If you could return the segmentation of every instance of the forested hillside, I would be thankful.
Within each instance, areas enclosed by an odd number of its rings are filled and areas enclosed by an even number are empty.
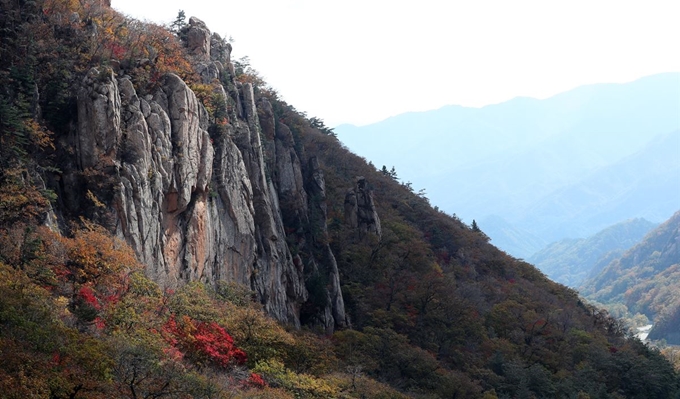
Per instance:
[[[680,345],[680,331],[677,326],[680,326],[680,305],[676,305],[674,310],[670,309],[659,316],[656,321],[655,325],[650,332],[648,339],[656,341],[661,341],[662,340],[671,345]]]
[[[536,398],[674,398],[680,393],[680,376],[659,352],[625,336],[622,324],[601,310],[583,303],[575,292],[548,279],[534,267],[494,248],[483,233],[430,206],[426,197],[347,150],[321,120],[309,117],[281,99],[248,64],[230,60],[231,46],[194,17],[187,22],[181,13],[171,29],[127,18],[99,2],[64,0],[0,0],[0,395],[9,398]]]
[[[597,275],[601,270],[596,270],[599,264],[610,261],[621,255],[626,250],[638,243],[656,225],[643,219],[632,219],[617,224],[587,238],[577,239],[566,239],[551,244],[529,258],[529,262],[535,265],[553,280],[574,288],[579,287],[587,277]]]
[[[581,289],[582,294],[589,299],[605,304],[625,307],[624,312],[645,314],[650,320],[659,321],[660,325],[650,337],[657,339],[662,338],[661,330],[671,333],[677,332],[677,309],[680,304],[680,293],[678,289],[680,282],[680,212],[676,212],[670,219],[646,235],[642,241],[611,262],[597,275],[585,281]]]

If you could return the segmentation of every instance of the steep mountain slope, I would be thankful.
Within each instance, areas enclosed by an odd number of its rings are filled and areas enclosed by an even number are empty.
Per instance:
[[[668,316],[673,312],[680,302],[680,237],[680,212],[676,212],[670,219],[647,234],[641,242],[627,251],[619,258],[614,260],[596,276],[585,281],[581,288],[581,293],[588,298],[606,304],[622,303],[633,313],[643,313],[653,320],[661,315]]]
[[[458,107],[445,107],[437,111],[400,115],[372,125],[361,127],[339,126],[337,130],[340,137],[351,149],[379,166],[395,167],[403,181],[411,181],[416,189],[424,188],[434,204],[449,212],[454,212],[469,222],[496,215],[510,223],[516,231],[528,230],[534,236],[544,237],[548,242],[571,236],[584,237],[622,220],[641,216],[659,222],[668,218],[675,208],[668,210],[663,203],[677,200],[677,190],[654,192],[661,202],[657,209],[645,209],[645,214],[632,199],[622,202],[620,197],[610,198],[608,192],[596,193],[617,204],[624,215],[593,216],[607,221],[585,219],[569,224],[571,214],[562,220],[554,220],[565,210],[559,205],[569,186],[578,186],[585,176],[612,165],[639,151],[654,138],[680,129],[680,74],[670,73],[647,77],[631,83],[585,86],[546,100],[519,98],[504,103],[477,109]],[[531,255],[531,248],[521,249],[511,254],[525,258]],[[676,151],[670,160],[680,159],[678,146],[669,146],[666,151]],[[490,237],[501,243],[509,240],[492,232]],[[634,179],[626,190],[639,192]],[[503,227],[490,226],[489,230],[503,232]],[[564,201],[571,203],[575,199],[565,196]],[[657,178],[654,174],[645,181],[653,181]],[[533,212],[544,210],[539,216]]]
[[[657,317],[656,322],[649,334],[647,339],[656,341],[659,340],[665,340],[668,344],[675,345],[680,345],[680,304],[677,304],[674,309],[669,309]]]
[[[623,252],[638,243],[656,225],[643,219],[632,219],[612,226],[590,237],[583,239],[567,239],[552,243],[528,259],[529,262],[535,265],[553,280],[571,287],[578,287],[589,275],[593,274],[593,268],[604,259],[609,259],[620,256]]]
[[[579,300],[577,293],[549,280],[530,264],[516,260],[488,244],[488,237],[429,205],[428,200],[344,148],[328,128],[283,101],[253,70],[235,67],[229,58],[230,46],[197,19],[178,20],[173,35],[162,27],[131,20],[96,2],[41,0],[33,2],[0,2],[0,32],[4,34],[0,54],[0,332],[0,390],[12,397],[70,398],[149,397],[192,398],[533,397],[673,397],[680,389],[677,372],[657,353],[625,336],[620,322]]]

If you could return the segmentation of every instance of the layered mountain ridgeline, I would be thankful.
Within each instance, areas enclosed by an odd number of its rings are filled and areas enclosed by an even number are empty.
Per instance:
[[[677,334],[663,335],[667,333],[678,333],[677,315],[680,299],[680,211],[667,221],[647,234],[641,242],[610,263],[597,275],[586,280],[581,287],[581,293],[588,299],[620,309],[616,312],[635,314],[639,312],[660,325],[650,332],[650,339],[666,338],[677,341]]]
[[[551,279],[570,287],[579,287],[587,277],[597,275],[606,264],[623,254],[623,252],[641,241],[644,236],[657,225],[643,219],[632,219],[612,226],[590,237],[583,239],[566,239],[551,244],[529,258],[529,262],[535,265]]]
[[[475,219],[496,245],[517,257],[527,258],[551,242],[570,237],[586,237],[623,220],[640,217],[656,222],[666,220],[676,209],[680,194],[672,182],[680,181],[680,134],[666,135],[680,129],[680,76],[677,72],[647,77],[631,83],[584,86],[545,100],[522,98],[480,108],[449,106],[433,111],[400,115],[372,125],[357,127],[344,125],[336,128],[340,138],[354,151],[378,165],[394,166],[403,180],[412,182],[417,189],[425,188],[431,201],[449,213],[454,212],[469,223]]]
[[[654,222],[663,222],[673,215],[680,203],[680,191],[677,186],[680,179],[680,130],[658,135],[639,151],[613,164],[599,169],[585,176],[577,183],[566,186],[535,203],[524,222],[529,223],[543,219],[549,220],[564,231],[569,231],[575,236],[587,236],[618,222],[634,217],[641,217]],[[538,232],[545,233],[546,229]]]
[[[658,353],[624,336],[621,324],[602,311],[581,302],[575,292],[547,279],[531,265],[513,259],[489,244],[486,236],[430,206],[426,198],[346,150],[318,118],[308,118],[280,99],[253,70],[230,61],[230,46],[197,19],[176,21],[174,35],[161,27],[125,18],[98,2],[46,1],[1,3],[0,163],[0,388],[9,397],[341,398],[380,397],[672,397],[680,390],[678,375]]]
[[[680,179],[680,130],[672,132],[658,135],[639,151],[618,161],[587,174],[575,183],[567,185],[535,201],[523,210],[518,211],[519,218],[509,218],[513,224],[495,217],[482,219],[481,224],[499,247],[514,253],[530,254],[536,247],[537,238],[554,239],[560,236],[575,237],[587,237],[615,223],[631,218],[640,217],[660,223],[670,217],[680,203],[680,192],[677,188],[677,183]],[[514,230],[519,232],[518,237],[508,236],[502,229],[509,224]]]

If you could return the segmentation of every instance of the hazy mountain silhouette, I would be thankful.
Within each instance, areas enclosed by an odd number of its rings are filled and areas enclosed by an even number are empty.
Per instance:
[[[343,125],[336,128],[339,137],[348,148],[371,161],[379,168],[395,166],[399,177],[404,181],[411,181],[416,190],[424,188],[433,204],[470,222],[473,218],[483,222],[492,215],[498,216],[479,226],[492,238],[495,244],[516,256],[528,257],[546,243],[568,237],[584,237],[619,221],[635,217],[643,217],[655,222],[665,221],[680,204],[679,170],[680,150],[677,135],[659,136],[680,129],[680,73],[667,73],[646,77],[627,84],[601,84],[584,86],[544,100],[517,98],[504,103],[478,108],[447,106],[435,111],[402,114],[378,123],[361,127]],[[656,160],[652,165],[643,165],[646,174],[630,170],[623,172],[626,178],[616,179],[622,174],[613,166],[630,167],[634,161],[624,159],[644,149],[656,137],[667,146],[659,159],[652,153],[638,156]],[[595,184],[605,184],[600,190]],[[520,243],[513,247],[508,242]]]
[[[644,219],[639,218],[625,221],[609,227],[588,238],[570,239],[565,239],[552,243],[528,259],[530,263],[534,264],[553,280],[571,287],[578,287],[592,272],[594,267],[605,260],[608,264],[615,257],[621,256],[626,250],[639,243],[648,232],[657,225]]]
[[[518,223],[522,226],[536,226],[535,231],[543,237],[555,237],[559,234],[574,237],[581,237],[631,216],[642,217],[655,222],[667,219],[680,205],[680,130],[658,136],[640,151],[620,161],[602,168],[584,177],[581,181],[564,187],[537,201],[524,211],[525,217]]]

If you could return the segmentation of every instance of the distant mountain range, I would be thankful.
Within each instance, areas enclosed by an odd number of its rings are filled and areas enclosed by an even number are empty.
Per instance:
[[[504,103],[478,108],[447,106],[435,111],[402,114],[378,123],[361,127],[342,125],[334,129],[345,145],[377,166],[395,167],[400,180],[412,182],[415,189],[425,188],[428,198],[444,211],[456,214],[469,223],[475,219],[494,244],[515,256],[527,258],[551,242],[566,238],[583,238],[623,220],[639,217],[655,222],[666,220],[680,204],[680,73],[666,73],[643,78],[627,84],[600,84],[581,87],[545,100],[518,98]]]
[[[602,269],[596,270],[598,264],[609,263],[615,258],[621,256],[624,251],[639,243],[642,238],[657,225],[644,219],[632,219],[617,224],[587,238],[571,239],[564,239],[549,245],[529,258],[529,262],[535,265],[553,280],[574,288],[579,286],[589,275],[596,274]]]
[[[676,210],[680,208],[680,129],[671,133],[658,135],[639,151],[619,161],[598,169],[587,175],[577,182],[561,188],[533,203],[524,213],[524,217],[519,223],[524,226],[546,224],[543,228],[534,230],[544,237],[550,237],[553,233],[552,229],[569,236],[580,237],[601,229],[615,222],[634,216],[660,222],[668,218]]]

